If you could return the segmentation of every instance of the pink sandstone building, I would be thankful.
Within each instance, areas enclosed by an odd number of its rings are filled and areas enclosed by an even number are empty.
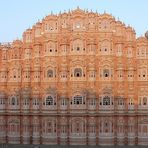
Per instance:
[[[133,28],[127,26],[123,23],[107,13],[101,14],[85,11],[78,8],[77,9],[57,15],[52,14],[47,16],[23,33],[23,39],[13,41],[12,43],[0,45],[0,143],[27,144],[47,144],[51,145],[55,144],[62,145],[148,145],[148,33],[143,37],[136,38],[136,34]]]

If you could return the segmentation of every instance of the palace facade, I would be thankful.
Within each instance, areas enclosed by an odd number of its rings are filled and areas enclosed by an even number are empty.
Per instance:
[[[23,34],[23,40],[16,40],[11,43],[0,45],[0,143],[45,144],[72,145],[148,145],[148,41],[147,36],[136,38],[136,34],[133,28],[116,19],[111,15],[106,13],[102,14],[82,10],[78,7],[77,9],[57,15],[52,14],[47,16],[35,24],[31,29],[27,29]]]

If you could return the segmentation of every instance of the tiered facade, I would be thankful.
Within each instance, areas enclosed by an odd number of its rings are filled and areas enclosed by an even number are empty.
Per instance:
[[[59,14],[46,16],[41,22],[37,22],[31,29],[27,29],[23,35],[23,41],[17,40],[12,43],[0,45],[0,143],[45,144],[86,145],[122,145],[126,144],[131,145],[148,145],[148,51],[148,41],[146,37],[136,38],[134,30],[130,27],[106,13],[101,14],[85,11],[78,8],[75,10]]]

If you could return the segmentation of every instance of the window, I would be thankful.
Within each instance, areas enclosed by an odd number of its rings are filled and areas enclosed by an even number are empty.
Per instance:
[[[12,97],[11,100],[10,104],[13,105],[18,105],[18,99],[16,97]]]
[[[80,47],[77,47],[77,51],[81,50],[80,49]]]
[[[143,80],[142,81],[147,79],[147,71],[145,67],[141,67],[141,69],[139,66],[138,70],[139,68],[138,72],[139,80]]]
[[[145,96],[143,99],[143,105],[147,105],[147,98]]]
[[[13,97],[11,101],[11,104],[14,105],[15,105],[15,98]]]
[[[78,30],[81,26],[79,22],[76,23],[76,27]]]
[[[89,128],[89,133],[93,133],[94,135],[95,132],[95,128],[96,130],[95,125],[90,125]]]
[[[101,54],[105,54],[105,55],[110,53],[111,49],[111,46],[109,41],[108,40],[104,40],[103,42],[102,40],[101,49],[100,50]]]
[[[108,69],[104,69],[103,72],[104,77],[109,77],[109,70]]]
[[[30,70],[27,70],[27,72],[25,72],[25,78],[28,78],[29,80],[30,76]]]
[[[89,105],[95,106],[96,105],[96,101],[94,97],[92,100],[91,98],[89,103],[91,104]]]
[[[132,48],[128,48],[127,51],[127,57],[132,57]]]
[[[61,105],[63,106],[67,105],[67,100],[68,99],[64,98],[62,99],[61,100]]]
[[[110,22],[107,20],[102,20],[101,25],[101,29],[104,30],[111,28],[110,27]]]
[[[80,50],[82,53],[82,49],[86,48],[84,46],[84,41],[80,39],[77,39],[73,41],[72,47],[72,51],[79,53],[80,53]]]
[[[52,133],[52,128],[53,130],[52,124],[53,123],[49,122],[47,124],[47,133]]]
[[[62,72],[60,76],[62,78],[67,78],[67,72]]]
[[[4,105],[5,103],[5,99],[4,98],[0,98],[0,105]]]
[[[85,104],[85,102],[83,102],[83,97],[78,95],[76,96],[74,96],[74,104],[77,105]]]
[[[145,57],[146,57],[146,50],[145,46],[140,46],[142,47],[138,47],[137,54],[137,56],[142,58]]]
[[[67,133],[67,126],[66,125],[62,125],[61,128],[61,133],[63,134]]]
[[[133,98],[129,98],[129,105],[134,105]]]
[[[39,105],[39,101],[38,98],[34,98],[33,101],[33,105]]]
[[[75,68],[74,73],[74,77],[82,77],[82,69],[80,68]]]
[[[119,98],[118,101],[118,105],[124,105],[124,101],[123,98]]]
[[[49,95],[46,99],[46,105],[50,105],[48,106],[53,105],[54,105],[54,101],[52,97],[50,96]]]
[[[47,77],[49,78],[53,77],[53,70],[49,69],[47,72]]]
[[[118,44],[117,46],[116,44],[117,52],[117,54],[116,52],[117,56],[122,56],[122,44]]]
[[[29,105],[29,98],[24,98],[23,105]]]
[[[106,96],[103,98],[103,105],[110,105],[110,97]]]
[[[89,73],[89,77],[94,78],[95,76],[95,71],[90,71]]]
[[[7,58],[6,59],[7,55],[6,57],[6,51],[3,51],[2,54],[2,60],[6,60]]]

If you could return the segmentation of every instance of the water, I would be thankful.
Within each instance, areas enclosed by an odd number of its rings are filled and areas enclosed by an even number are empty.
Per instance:
[[[81,145],[83,146],[77,145],[73,146],[69,145],[30,145],[16,144],[0,144],[0,148],[148,148],[148,146],[125,146],[127,145],[123,146],[95,146]]]

